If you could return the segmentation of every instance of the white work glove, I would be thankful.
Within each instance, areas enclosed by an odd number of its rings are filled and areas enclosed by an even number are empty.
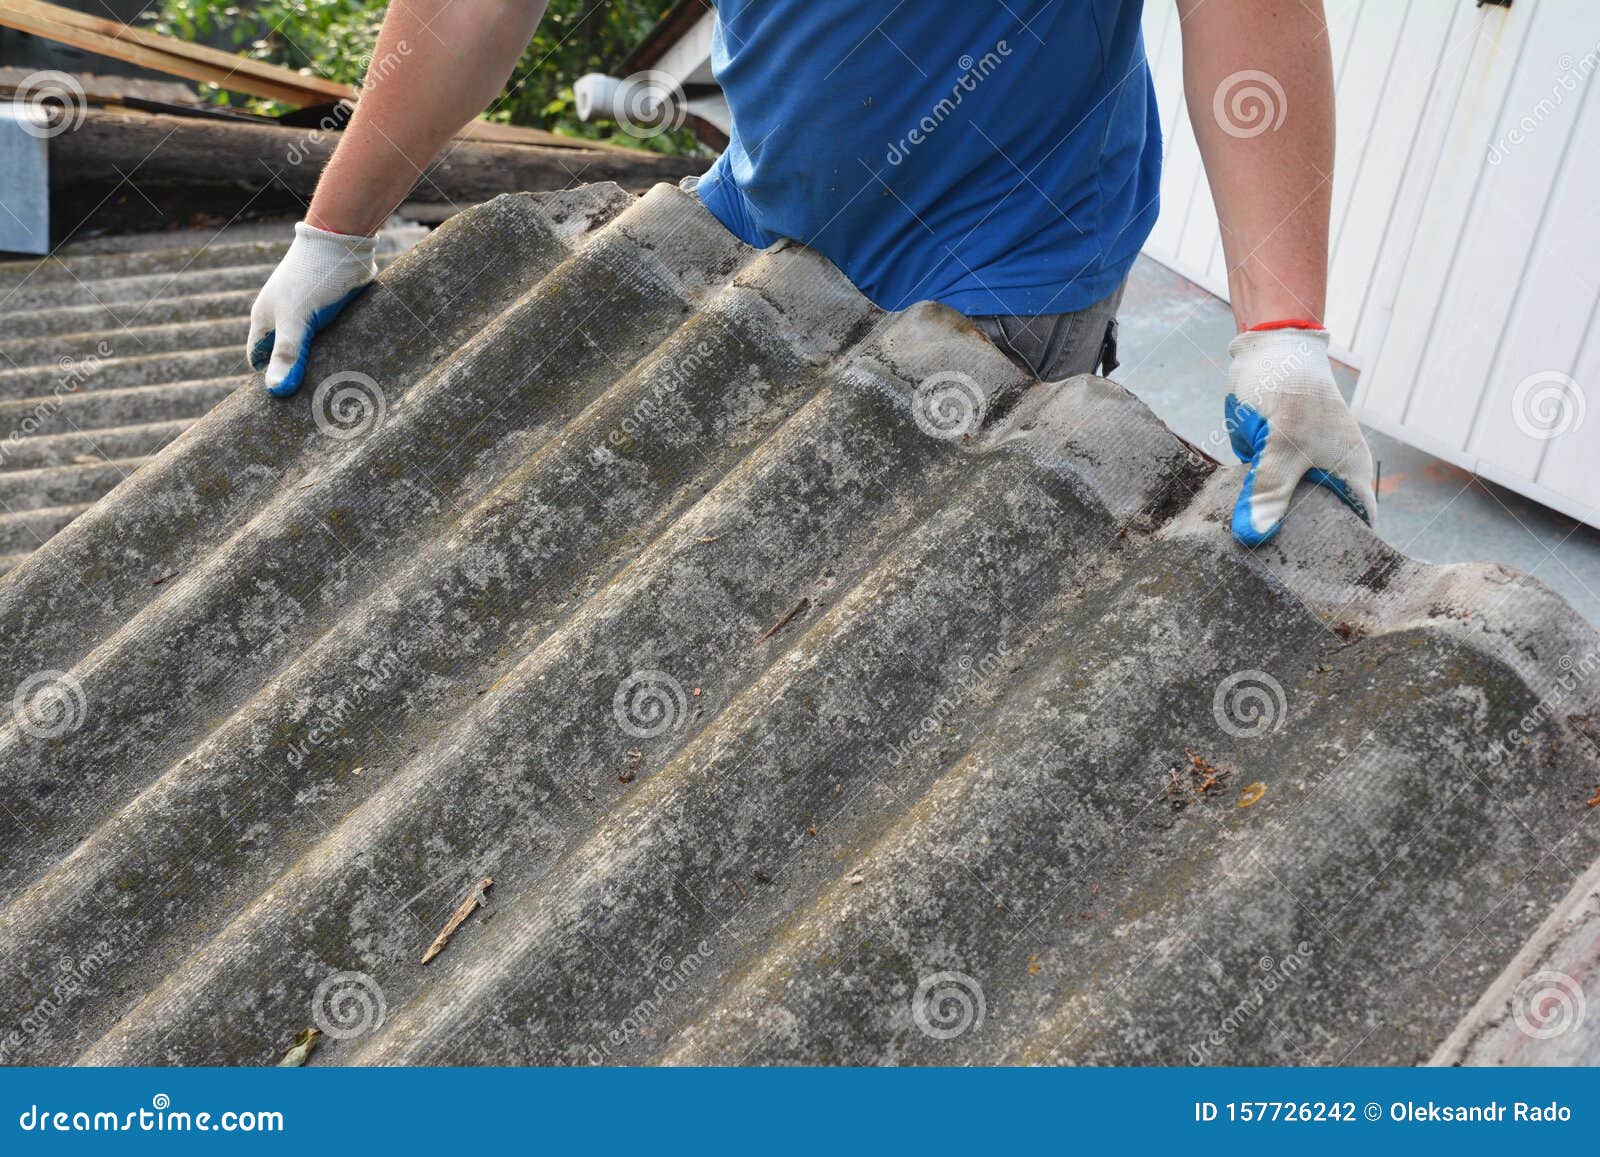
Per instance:
[[[311,338],[326,326],[376,277],[376,237],[330,233],[300,221],[295,227],[295,240],[258,295],[251,312],[251,325],[246,354],[253,369],[266,369],[266,390],[275,396],[288,397],[302,384]]]
[[[1241,544],[1256,547],[1278,533],[1300,479],[1329,488],[1370,525],[1374,506],[1372,457],[1357,423],[1336,387],[1327,351],[1329,334],[1323,329],[1275,328],[1242,333],[1231,341],[1225,419],[1235,453],[1249,467],[1232,515],[1232,533]]]

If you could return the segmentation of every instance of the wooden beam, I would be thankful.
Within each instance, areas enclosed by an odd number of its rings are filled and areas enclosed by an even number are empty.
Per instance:
[[[0,23],[11,23],[13,18],[34,25],[26,30],[50,29],[39,34],[122,60],[137,54],[145,59],[172,58],[165,66],[147,65],[161,71],[175,71],[180,63],[234,79],[223,86],[239,91],[250,91],[237,86],[243,82],[258,83],[283,92],[301,91],[300,103],[319,103],[356,96],[355,87],[141,29],[39,0],[0,0]],[[91,40],[100,47],[93,47],[82,40]]]
[[[148,33],[118,23],[31,0],[0,0],[0,24],[137,66],[199,82],[212,83],[229,90],[297,105],[338,99],[355,94],[352,87],[305,76],[283,69]],[[192,51],[173,51],[172,44]]]
[[[355,87],[162,35],[37,0],[0,0],[0,24],[120,61],[197,82],[214,84],[223,89],[300,107],[342,100],[356,101],[360,91]],[[541,130],[474,120],[457,133],[458,139],[584,149],[618,147],[578,141]]]
[[[149,226],[162,215],[179,222],[200,213],[228,218],[241,211],[255,215],[301,213],[340,134],[243,121],[211,120],[90,108],[78,128],[49,139],[52,197],[62,229],[79,229],[83,214],[123,212]],[[556,190],[586,183],[612,181],[636,193],[662,181],[675,182],[704,168],[704,159],[613,148],[551,148],[534,145],[463,141],[454,143],[419,176],[411,199],[461,208],[507,192]]]

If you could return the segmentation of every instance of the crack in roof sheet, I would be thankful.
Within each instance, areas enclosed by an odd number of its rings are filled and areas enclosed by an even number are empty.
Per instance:
[[[391,267],[317,344],[302,393],[287,404],[241,389],[0,584],[0,650],[20,707],[0,736],[0,946],[11,966],[3,1019],[33,1026],[16,1062],[268,1063],[309,1023],[333,1029],[317,1060],[350,1063],[1412,1062],[1426,1058],[1600,850],[1585,801],[1598,763],[1568,717],[1590,709],[1594,682],[1558,699],[1560,659],[1594,652],[1595,633],[1539,583],[1493,566],[1428,567],[1395,555],[1321,492],[1308,492],[1279,542],[1242,552],[1225,529],[1238,474],[1195,455],[1122,388],[1096,377],[1036,386],[949,309],[874,310],[826,260],[796,245],[759,253],[735,241],[689,196],[663,185],[637,201],[602,185],[563,194],[506,196],[457,217]],[[495,888],[425,969],[420,955],[484,876]],[[74,992],[40,1015],[69,961]],[[1534,714],[1523,743],[1492,746]]]

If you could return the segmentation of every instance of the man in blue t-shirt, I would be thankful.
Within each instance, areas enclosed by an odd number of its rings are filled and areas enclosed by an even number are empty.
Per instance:
[[[827,256],[875,303],[892,311],[929,299],[966,313],[1012,359],[1047,381],[1116,367],[1116,311],[1130,269],[1157,216],[1161,137],[1136,0],[718,0],[712,64],[733,116],[729,146],[694,187],[704,206],[737,236],[756,247],[797,239]],[[1248,464],[1231,526],[1242,544],[1258,545],[1278,532],[1301,479],[1330,488],[1367,521],[1373,508],[1371,455],[1334,382],[1323,326],[1334,131],[1331,58],[1321,0],[1179,0],[1187,104],[1218,212],[1238,334],[1229,346],[1225,416],[1235,452]],[[365,92],[287,254],[256,300],[247,351],[274,395],[293,394],[303,378],[308,342],[374,275],[372,235],[446,141],[499,93],[544,11],[544,0],[395,0],[373,55],[388,71]]]

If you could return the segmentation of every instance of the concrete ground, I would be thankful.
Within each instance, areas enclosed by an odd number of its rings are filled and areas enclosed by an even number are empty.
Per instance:
[[[1374,430],[1366,432],[1381,474],[1377,530],[1385,540],[1412,557],[1436,563],[1495,560],[1534,576],[1561,594],[1592,623],[1600,625],[1600,532]],[[1134,271],[1120,313],[1120,367],[1112,376],[1135,392],[1175,431],[1222,460],[1233,461],[1221,420],[1227,344],[1235,330],[1227,304],[1155,261],[1141,257]],[[1357,374],[1342,366],[1337,369],[1345,396],[1353,394]]]

